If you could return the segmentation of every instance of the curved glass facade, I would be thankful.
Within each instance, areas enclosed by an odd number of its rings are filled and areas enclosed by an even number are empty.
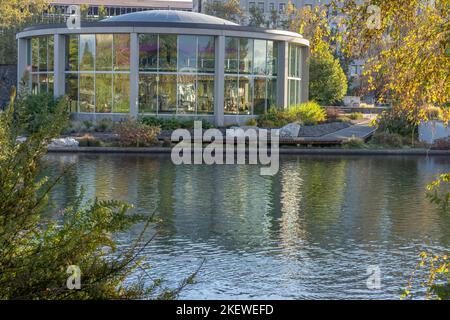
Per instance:
[[[139,113],[150,114],[212,114],[214,110],[214,82],[215,60],[215,38],[211,36],[181,35],[139,34]]]
[[[126,116],[152,115],[173,117],[178,116],[192,116],[215,122],[219,126],[226,124],[243,124],[250,117],[261,115],[273,107],[283,109],[307,100],[307,79],[301,75],[308,69],[303,66],[307,60],[303,54],[308,51],[308,42],[296,33],[259,30],[234,25],[225,27],[219,25],[179,24],[174,30],[174,22],[167,26],[167,32],[163,22],[159,25],[143,22],[138,25],[121,23],[105,22],[101,24],[84,25],[79,31],[60,28],[52,35],[48,28],[28,30],[18,34],[18,70],[23,75],[30,71],[30,88],[33,93],[53,90],[55,97],[65,94],[70,97],[70,107],[75,119],[122,119]]]
[[[71,35],[66,37],[66,62],[65,66],[66,84],[66,92],[71,100],[71,111],[85,113],[130,113],[130,82],[129,78],[130,68],[130,34],[82,34],[80,35]]]
[[[278,46],[277,42],[265,40],[231,37],[226,37],[225,44],[225,83],[224,94],[225,98],[224,109],[225,114],[254,115],[264,114],[270,107],[276,107],[277,101],[277,82],[278,60]]]

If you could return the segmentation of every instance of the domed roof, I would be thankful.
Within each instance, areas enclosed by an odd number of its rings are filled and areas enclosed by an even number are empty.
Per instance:
[[[223,25],[238,26],[238,24],[230,21],[215,17],[199,13],[194,12],[170,10],[150,10],[148,11],[144,11],[120,15],[101,20],[104,22],[148,22],[171,23],[211,24],[216,25]]]

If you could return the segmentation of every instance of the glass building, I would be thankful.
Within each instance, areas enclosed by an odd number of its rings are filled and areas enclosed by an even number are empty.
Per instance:
[[[231,123],[245,123],[248,119],[264,113],[271,108],[285,108],[308,100],[308,70],[309,42],[300,35],[292,32],[240,26],[232,22],[198,13],[182,11],[157,10],[132,13],[109,18],[99,22],[82,24],[80,29],[70,29],[63,25],[48,25],[31,27],[18,34],[18,70],[19,78],[29,72],[29,88],[32,93],[51,92],[56,96],[69,95],[73,116],[78,119],[121,118],[130,116],[151,115],[162,117],[191,117],[210,121],[219,126]]]

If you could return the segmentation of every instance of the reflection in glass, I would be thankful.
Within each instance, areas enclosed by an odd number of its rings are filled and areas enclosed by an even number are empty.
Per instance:
[[[159,63],[160,71],[176,71],[177,65],[177,35],[159,35]]]
[[[257,75],[265,75],[266,73],[266,41],[264,40],[254,40],[254,64],[253,73]]]
[[[213,36],[198,36],[198,68],[199,72],[208,73],[214,73],[215,67],[215,40]]]
[[[238,84],[237,77],[230,76],[226,76],[225,79],[224,99],[225,103],[224,110],[225,114],[238,114]]]
[[[53,94],[54,92],[54,78],[53,73],[49,73],[48,75],[47,73],[47,81],[48,89],[48,93]]]
[[[96,74],[95,84],[96,90],[95,89],[96,105],[96,112],[101,113],[110,113],[112,110],[112,74]]]
[[[161,113],[176,113],[177,83],[177,75],[160,75],[159,78],[158,91],[159,95],[158,100],[159,107],[158,112]]]
[[[48,82],[47,74],[39,74],[39,91],[40,93],[44,93],[48,91],[48,85],[47,80]]]
[[[112,71],[112,54],[113,38],[112,34],[96,34],[96,44],[95,67],[96,71]]]
[[[177,112],[182,114],[185,113],[195,113],[196,95],[196,91],[195,76],[191,75],[178,75],[178,108]]]
[[[198,94],[197,95],[198,102],[197,111],[198,114],[206,114],[214,112],[214,76],[198,76],[197,85]]]
[[[253,49],[253,39],[241,38],[240,37],[239,44],[239,72],[241,73],[250,74],[252,71]]]
[[[40,72],[45,71],[47,71],[47,37],[39,37],[38,44],[39,42],[39,70]]]
[[[197,36],[187,36],[180,35],[178,38],[178,72],[196,72],[197,68]]]
[[[38,94],[39,92],[39,86],[38,75],[36,74],[32,74],[31,79],[31,90],[32,94]]]
[[[67,37],[66,46],[67,57],[66,64],[66,70],[69,71],[78,71],[78,54],[79,54],[78,50],[79,42],[78,44],[79,39],[78,35],[71,35]]]
[[[91,74],[80,74],[79,89],[79,95],[80,103],[79,101],[80,108],[80,112],[95,112],[95,106],[94,83],[94,76]]]
[[[157,113],[157,75],[151,74],[142,74],[139,78],[139,113]]]
[[[130,70],[130,34],[114,34],[114,70],[119,71],[126,71]]]
[[[140,71],[157,71],[158,63],[158,36],[150,34],[139,34],[139,67]]]
[[[273,107],[277,107],[277,79],[275,78],[268,78],[267,83],[267,110],[268,110]]]
[[[82,34],[81,36],[80,34],[80,63],[79,61],[80,66],[80,70],[84,70],[93,71],[94,69],[94,65],[95,39],[95,35],[86,35]]]
[[[37,72],[39,67],[39,38],[36,37],[31,39],[31,54],[32,68],[32,72]]]
[[[268,41],[267,44],[267,74],[270,75],[277,75],[278,67],[278,42]]]
[[[47,62],[47,70],[51,72],[53,72],[54,68],[54,37],[52,36],[48,36],[47,57],[48,61]]]
[[[236,38],[227,37],[226,39],[225,50],[226,50],[225,55],[225,72],[228,73],[237,73],[238,71],[238,50],[239,40],[240,39]]]
[[[293,106],[299,104],[300,102],[300,81],[292,79],[289,79],[289,106]]]
[[[240,77],[239,80],[239,114],[251,114],[252,112],[252,85],[249,77]]]
[[[66,92],[70,100],[69,102],[70,106],[70,112],[77,112],[78,110],[78,75],[76,74],[67,74],[66,77]]]
[[[113,113],[130,113],[130,85],[129,74],[114,74],[114,98]]]
[[[254,81],[254,105],[253,114],[259,115],[263,114],[266,110],[266,79],[264,78],[255,78]]]

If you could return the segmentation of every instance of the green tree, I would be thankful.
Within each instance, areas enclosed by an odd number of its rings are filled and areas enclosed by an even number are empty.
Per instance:
[[[214,16],[238,23],[240,23],[243,18],[244,13],[240,5],[240,0],[230,0],[222,1],[218,0],[214,0],[205,4],[205,12],[206,14]]]
[[[57,137],[66,124],[68,118],[67,107],[69,102],[63,97],[36,130],[24,141],[19,143],[17,139],[23,130],[21,111],[25,102],[20,98],[14,106],[13,98],[8,110],[0,114],[0,290],[0,299],[115,299],[152,297],[161,281],[150,280],[149,286],[138,280],[125,286],[124,281],[138,268],[146,268],[138,257],[149,240],[144,237],[145,231],[154,218],[147,218],[129,213],[131,205],[117,201],[90,200],[85,198],[81,192],[71,206],[57,212],[48,218],[48,197],[54,187],[61,179],[64,173],[51,182],[41,174],[42,159],[52,138]],[[141,234],[129,250],[119,250],[113,237],[116,233],[124,231],[137,222],[144,222],[145,225]],[[81,272],[81,288],[77,290],[69,290],[66,285],[68,277],[67,267],[77,265]],[[175,290],[162,292],[162,298],[173,298],[193,278],[188,278]]]
[[[259,27],[264,26],[266,22],[265,19],[263,12],[259,7],[255,6],[251,6],[249,10],[250,17],[249,18],[249,25],[252,26]]]
[[[320,44],[322,45],[316,46],[310,57],[310,78],[309,89],[310,99],[315,101],[322,105],[327,105],[329,106],[341,101],[347,92],[347,78],[338,60],[332,54],[329,45],[325,43]]]

